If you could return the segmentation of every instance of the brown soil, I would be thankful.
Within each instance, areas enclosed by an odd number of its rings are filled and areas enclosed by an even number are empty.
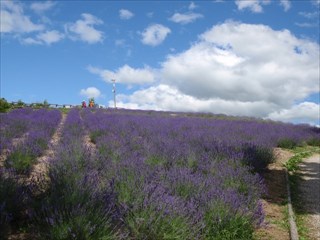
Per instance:
[[[274,150],[275,162],[269,165],[267,169],[262,174],[267,188],[267,192],[261,201],[262,201],[264,212],[265,210],[265,225],[256,231],[256,239],[267,240],[275,239],[280,240],[290,240],[289,231],[287,221],[287,213],[286,215],[287,208],[287,194],[286,181],[285,170],[283,165],[289,158],[293,156],[291,152],[276,148]]]
[[[28,182],[34,182],[32,183],[43,181],[45,180],[46,174],[48,169],[49,159],[53,158],[54,156],[54,149],[57,145],[60,140],[62,132],[63,127],[66,119],[66,115],[64,113],[55,133],[54,134],[48,145],[48,149],[46,150],[42,156],[37,159],[37,163],[34,165],[31,173],[27,181]]]

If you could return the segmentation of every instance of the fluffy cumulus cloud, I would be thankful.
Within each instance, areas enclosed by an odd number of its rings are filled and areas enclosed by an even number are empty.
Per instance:
[[[101,94],[100,90],[94,87],[89,87],[86,89],[81,89],[80,94],[82,96],[88,98],[97,98],[101,96]]]
[[[134,15],[132,12],[126,9],[123,9],[119,10],[119,15],[120,19],[125,20],[127,20],[133,17]]]
[[[22,40],[23,43],[26,44],[37,44],[41,45],[43,44],[50,45],[53,43],[54,43],[58,42],[64,38],[64,34],[60,33],[59,31],[53,30],[51,31],[47,31],[37,34],[35,38],[28,37],[28,38]]]
[[[265,25],[257,25],[228,21],[213,27],[199,36],[199,41],[183,52],[170,55],[162,62],[160,69],[157,69],[159,80],[154,85],[125,96],[119,96],[119,106],[135,108],[168,110],[201,111],[239,115],[278,119],[285,119],[291,113],[298,116],[297,112],[307,108],[308,104],[299,105],[292,107],[296,102],[302,102],[311,94],[319,92],[319,45],[315,42],[298,38],[287,30],[276,31]],[[313,116],[318,105],[312,105]]]
[[[182,14],[180,13],[176,13],[168,19],[176,23],[186,24],[191,23],[198,19],[203,17],[203,15],[202,14],[194,13],[186,13]]]
[[[46,28],[41,24],[35,23],[31,20],[29,16],[25,15],[23,9],[22,5],[18,2],[10,1],[1,1],[0,20],[1,18],[0,24],[0,28],[2,33],[27,33],[44,30],[42,29]]]
[[[113,79],[117,79],[116,80],[118,83],[129,84],[129,85],[134,84],[149,84],[155,81],[155,75],[154,70],[148,67],[141,68],[133,68],[127,65],[124,65],[124,66],[120,68],[115,71],[105,70],[98,68],[90,66],[88,68],[89,71],[94,74],[98,74],[104,81],[109,82]]]
[[[319,118],[320,120],[320,105],[313,102],[302,102],[302,103],[294,105],[291,107],[287,109],[282,109],[278,111],[269,114],[268,117],[269,118],[274,120],[278,120],[290,122],[298,122],[315,123],[320,126]]]
[[[167,27],[160,24],[153,24],[146,28],[142,33],[142,43],[148,45],[152,46],[156,46],[162,43],[165,39],[170,32],[171,34],[171,30]]]
[[[56,3],[54,2],[48,1],[44,1],[46,2],[35,2],[31,4],[30,8],[37,13],[42,13],[50,9],[54,6],[55,6]]]
[[[91,44],[104,41],[103,40],[103,32],[98,30],[94,28],[95,25],[99,25],[103,23],[103,21],[96,17],[92,15],[87,13],[82,13],[84,14],[81,14],[82,19],[77,20],[75,23],[69,23],[65,25],[65,29],[69,36],[72,40],[80,40],[88,43]]]
[[[136,91],[131,95],[118,95],[118,106],[121,107],[135,109],[142,109],[167,110],[175,111],[198,112],[210,112],[221,113],[231,115],[258,116],[257,114],[263,115],[267,112],[263,109],[265,108],[269,109],[274,107],[272,103],[262,102],[252,102],[230,101],[218,98],[202,99],[183,93],[175,87],[164,84],[160,84],[146,89]]]
[[[270,1],[266,0],[236,0],[235,2],[236,6],[237,4],[238,10],[245,10],[247,9],[253,12],[254,13],[262,13],[263,11],[263,5],[271,4],[270,3]]]

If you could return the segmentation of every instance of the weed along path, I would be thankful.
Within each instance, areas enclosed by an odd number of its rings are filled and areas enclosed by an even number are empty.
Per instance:
[[[298,170],[299,178],[299,194],[301,194],[302,206],[302,210],[306,217],[305,220],[306,227],[308,228],[308,237],[313,240],[320,240],[320,155],[317,154],[303,160],[303,162],[299,164],[299,172]]]

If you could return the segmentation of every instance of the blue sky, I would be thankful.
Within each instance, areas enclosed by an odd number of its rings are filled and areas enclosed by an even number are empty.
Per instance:
[[[46,100],[50,103],[69,104],[80,104],[82,100],[94,97],[98,103],[107,106],[113,106],[113,97],[111,79],[117,79],[117,106],[125,108],[222,113],[230,115],[251,116],[296,123],[308,123],[319,126],[319,0],[291,1],[287,0],[183,1],[1,1],[1,96],[9,101],[40,102]]]

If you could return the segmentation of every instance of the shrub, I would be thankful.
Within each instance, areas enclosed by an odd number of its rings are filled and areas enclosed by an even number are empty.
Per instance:
[[[278,147],[288,149],[292,149],[297,146],[297,142],[295,140],[287,138],[282,138],[284,139],[280,139],[277,144]]]
[[[315,138],[309,138],[311,139],[307,140],[307,144],[311,146],[319,146],[320,148],[320,136],[319,138],[313,137]]]
[[[97,175],[78,167],[77,164],[71,164],[65,167],[53,167],[49,173],[50,185],[46,192],[35,201],[34,206],[34,214],[32,219],[42,239],[59,240],[69,239],[82,240],[111,239],[118,239],[117,214],[114,197],[115,197],[112,184],[104,188],[93,188],[94,184],[99,184]]]
[[[15,222],[15,223],[21,219],[22,211],[24,207],[25,192],[22,186],[19,185],[16,178],[16,173],[12,170],[8,170],[0,169],[0,236],[5,237],[10,231],[12,223]]]
[[[206,212],[204,218],[207,226],[206,229],[205,239],[212,240],[235,240],[233,239],[242,240],[247,240],[252,239],[254,229],[251,222],[250,218],[244,214],[236,212],[225,203],[217,201],[219,202],[214,202]]]
[[[0,101],[0,112],[7,112],[11,107],[11,106],[7,101],[5,98],[1,98]]]
[[[273,151],[269,148],[261,147],[254,145],[249,145],[245,144],[243,147],[243,162],[248,165],[252,167],[253,167],[254,170],[259,172],[260,171],[266,168],[266,166],[274,161]]]
[[[22,149],[17,149],[8,156],[5,163],[6,168],[12,168],[20,174],[26,174],[30,172],[32,166],[36,161],[36,156],[34,156],[31,152],[27,150],[25,151]]]

